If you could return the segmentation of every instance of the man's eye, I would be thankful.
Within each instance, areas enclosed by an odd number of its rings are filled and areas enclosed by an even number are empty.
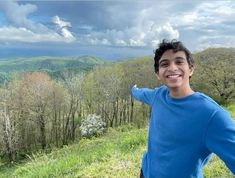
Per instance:
[[[162,63],[161,62],[160,67],[167,67],[168,65],[168,63]]]
[[[177,61],[176,64],[183,64],[185,62],[181,61]]]

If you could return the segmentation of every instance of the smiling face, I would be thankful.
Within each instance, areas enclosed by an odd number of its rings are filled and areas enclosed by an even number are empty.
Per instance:
[[[185,93],[185,95],[187,95],[187,91],[191,90],[189,83],[189,79],[191,75],[192,77],[193,71],[193,67],[189,67],[189,65],[187,61],[186,56],[184,51],[179,51],[175,52],[171,49],[164,52],[159,61],[159,69],[157,73],[157,76],[159,80],[160,80],[167,85],[170,90],[171,91],[175,91],[177,90],[178,92]]]

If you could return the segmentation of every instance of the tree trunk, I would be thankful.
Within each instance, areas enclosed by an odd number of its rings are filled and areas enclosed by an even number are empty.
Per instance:
[[[45,121],[43,115],[40,115],[39,118],[40,134],[41,136],[41,145],[42,149],[45,149],[46,147],[46,136]]]
[[[134,122],[133,121],[134,107],[134,100],[132,96],[131,97],[131,105],[130,118],[130,122]]]

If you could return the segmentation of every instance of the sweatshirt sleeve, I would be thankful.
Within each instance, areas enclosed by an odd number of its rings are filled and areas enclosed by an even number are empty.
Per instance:
[[[206,145],[208,149],[212,152],[213,152],[223,160],[226,165],[231,171],[235,176],[235,122],[231,117],[228,112],[227,112],[223,110],[222,111],[218,111],[214,113],[213,117],[212,117],[208,127],[206,139]]]
[[[151,106],[154,100],[155,92],[155,90],[154,89],[144,88],[138,88],[134,86],[133,86],[131,90],[131,93],[132,95],[135,99],[145,103]]]

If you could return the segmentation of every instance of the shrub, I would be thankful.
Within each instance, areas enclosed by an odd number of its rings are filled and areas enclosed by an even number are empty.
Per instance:
[[[80,128],[81,134],[84,137],[91,138],[89,137],[100,135],[104,133],[106,129],[106,124],[101,118],[101,117],[95,114],[89,114],[86,118],[82,119]]]

